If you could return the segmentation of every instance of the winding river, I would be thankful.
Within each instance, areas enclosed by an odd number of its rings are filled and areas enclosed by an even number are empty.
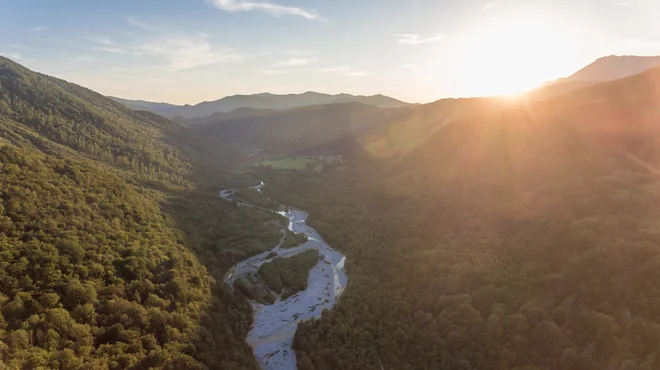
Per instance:
[[[279,213],[289,219],[289,230],[299,233],[304,233],[308,238],[307,242],[295,248],[280,248],[285,238],[274,249],[249,258],[237,264],[225,277],[225,283],[233,286],[234,281],[250,273],[256,274],[262,264],[276,258],[293,256],[310,249],[317,250],[321,258],[314,268],[310,271],[307,289],[284,300],[278,298],[273,304],[265,305],[253,301],[254,317],[254,324],[246,339],[264,370],[296,370],[296,360],[292,345],[294,335],[299,322],[320,316],[323,309],[331,308],[346,286],[347,276],[344,270],[345,256],[331,248],[323,239],[316,230],[305,224],[309,214],[297,209],[283,207],[289,211]],[[232,200],[235,189],[221,191],[220,196],[225,199]],[[261,183],[252,187],[260,192],[265,184]],[[247,203],[238,203],[242,206],[255,207]]]

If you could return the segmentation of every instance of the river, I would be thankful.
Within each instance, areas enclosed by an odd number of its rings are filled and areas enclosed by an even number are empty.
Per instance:
[[[331,248],[316,231],[305,223],[309,215],[305,212],[294,208],[281,207],[288,210],[279,213],[289,219],[289,230],[299,233],[304,233],[308,238],[307,242],[295,248],[280,248],[283,239],[274,249],[249,258],[237,264],[225,277],[225,283],[233,286],[234,281],[250,273],[256,274],[261,265],[275,258],[290,257],[310,249],[317,250],[321,258],[309,274],[307,289],[284,300],[277,299],[273,304],[265,305],[253,301],[254,317],[254,324],[247,337],[247,342],[253,349],[254,354],[264,370],[296,370],[295,353],[292,349],[293,338],[299,322],[320,316],[323,310],[332,307],[345,288],[348,279],[344,270],[345,256]],[[235,189],[221,191],[220,196],[231,201]],[[260,192],[264,186],[263,182],[252,187]],[[246,203],[238,203],[242,206],[254,206]],[[277,255],[269,258],[273,251]]]

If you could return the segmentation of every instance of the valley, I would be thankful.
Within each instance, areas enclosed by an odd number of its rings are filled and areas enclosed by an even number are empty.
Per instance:
[[[549,370],[653,370],[660,366],[660,182],[660,127],[660,68],[656,59],[605,57],[565,81],[560,80],[519,97],[450,98],[416,106],[383,96],[308,93],[287,95],[261,94],[231,97],[202,104],[203,115],[189,113],[195,106],[111,99],[90,89],[33,71],[9,59],[0,57],[0,367],[71,369],[255,369],[310,370],[356,369]],[[187,111],[170,119],[153,112],[163,109]]]
[[[313,263],[313,268],[304,270],[305,280],[309,280],[305,288],[290,296],[281,296],[275,292],[275,301],[264,303],[252,301],[255,319],[253,326],[247,337],[247,341],[252,347],[257,358],[265,369],[296,369],[295,353],[292,348],[293,338],[299,322],[319,317],[324,309],[331,309],[345,288],[348,280],[344,268],[346,258],[340,253],[332,249],[315,230],[306,224],[308,213],[280,205],[281,213],[288,221],[287,228],[283,230],[283,235],[288,228],[289,231],[306,235],[307,241],[297,247],[283,248],[284,239],[273,249],[240,262],[225,275],[225,283],[234,287],[243,279],[249,276],[254,277],[261,274],[263,265],[285,258],[291,258],[315,251],[318,253],[319,261]],[[223,190],[220,194],[222,198],[231,201],[234,190]],[[252,187],[260,191],[264,184]],[[241,206],[252,207],[253,205],[243,202]]]

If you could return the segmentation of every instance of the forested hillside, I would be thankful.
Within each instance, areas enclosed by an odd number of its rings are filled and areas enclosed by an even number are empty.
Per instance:
[[[192,129],[147,112],[133,111],[88,89],[33,72],[0,57],[0,367],[88,369],[250,369],[258,366],[244,339],[252,319],[248,300],[221,284],[224,273],[236,262],[274,247],[282,238],[273,214],[219,199],[218,188],[256,181],[254,177],[230,169],[231,164],[262,148],[264,156],[309,153],[347,155],[347,159],[319,169],[278,171],[262,165],[253,170],[266,181],[265,193],[278,202],[310,211],[310,224],[347,256],[348,285],[335,309],[299,326],[294,343],[300,369],[333,369],[652,370],[660,367],[660,158],[660,70],[564,93],[560,92],[514,101],[495,99],[448,99],[413,108],[383,109],[353,103],[307,108],[222,121]],[[279,291],[278,282],[304,287],[304,273],[287,283],[277,265],[264,265],[263,273]],[[237,193],[238,198],[255,200],[246,189]]]
[[[660,133],[660,69],[629,78],[542,100],[522,101],[471,100],[430,104],[359,139],[366,149],[363,158],[318,175],[260,169],[269,179],[265,191],[280,202],[297,205],[311,212],[310,223],[333,245],[347,253],[347,270],[351,279],[338,305],[318,320],[306,322],[298,328],[294,343],[300,369],[497,369],[538,370],[657,369],[660,365],[660,226],[660,151],[656,143]]]
[[[321,105],[294,109],[282,112],[270,112],[270,114],[257,114],[245,116],[223,118],[218,115],[194,121],[194,126],[203,132],[223,142],[238,144],[260,150],[260,156],[282,156],[298,154],[351,154],[360,148],[355,146],[355,138],[363,136],[365,132],[384,123],[390,122],[393,118],[408,112],[410,108],[381,108],[360,103],[345,103],[341,104]]]
[[[147,112],[135,112],[88,89],[28,70],[8,59],[0,58],[0,283],[0,368],[124,369],[161,368],[172,369],[237,369],[256,368],[256,363],[244,339],[251,320],[251,310],[245,299],[225,289],[221,282],[222,275],[236,261],[271,248],[280,240],[279,230],[264,223],[264,214],[223,201],[216,195],[221,182],[237,177],[221,167],[232,152],[229,148],[166,119]]]
[[[205,119],[211,116],[222,116],[222,113],[228,113],[245,109],[252,110],[270,110],[283,111],[303,107],[344,103],[360,103],[376,107],[393,108],[409,106],[410,104],[384,95],[358,96],[347,94],[332,95],[308,91],[301,94],[288,94],[282,95],[267,93],[262,93],[250,95],[232,95],[213,101],[205,101],[192,106],[188,105],[180,106],[163,103],[159,103],[111,98],[133,109],[147,110],[168,117],[189,120]]]

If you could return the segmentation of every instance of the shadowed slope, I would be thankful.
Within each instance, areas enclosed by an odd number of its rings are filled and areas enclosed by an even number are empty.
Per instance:
[[[492,100],[440,101],[369,133],[368,142],[375,143],[363,160],[310,179],[295,173],[285,175],[263,169],[277,180],[270,180],[269,195],[311,211],[310,224],[346,253],[351,281],[337,307],[319,320],[303,323],[294,342],[301,369],[337,369],[390,368],[521,369],[586,369],[621,368],[656,369],[660,340],[657,333],[660,317],[656,308],[660,290],[655,282],[660,258],[658,223],[660,216],[660,151],[657,146],[660,97],[660,69],[547,99],[528,101]],[[417,134],[419,126],[427,127],[426,136]]]

